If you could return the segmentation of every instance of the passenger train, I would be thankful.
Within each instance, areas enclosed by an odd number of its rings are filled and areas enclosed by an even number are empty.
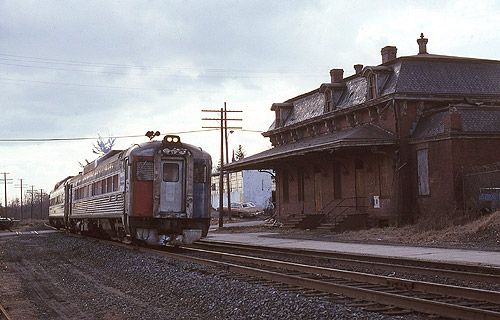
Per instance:
[[[212,163],[210,155],[198,147],[180,142],[179,136],[168,135],[161,141],[151,141],[133,146],[125,150],[114,150],[84,167],[83,171],[75,176],[68,177],[57,183],[50,195],[49,222],[53,227],[64,228],[76,233],[98,233],[124,241],[138,241],[153,245],[174,244],[189,244],[207,235],[210,222],[210,176]]]

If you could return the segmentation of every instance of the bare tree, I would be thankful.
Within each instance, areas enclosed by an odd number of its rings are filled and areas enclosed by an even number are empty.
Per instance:
[[[93,150],[92,148],[93,153],[100,155],[104,155],[111,151],[116,139],[117,138],[108,137],[106,140],[99,135],[98,134],[98,139],[97,139],[95,144],[93,144]]]

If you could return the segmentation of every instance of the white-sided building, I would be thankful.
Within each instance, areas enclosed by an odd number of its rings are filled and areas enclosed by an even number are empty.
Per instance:
[[[231,203],[236,203],[253,202],[258,207],[266,208],[272,200],[273,182],[272,175],[268,172],[260,172],[257,170],[242,170],[244,171],[234,172],[229,174],[230,178],[230,191]],[[212,207],[217,209],[219,206],[219,173],[212,173],[212,186],[211,191]],[[227,187],[226,176],[224,176],[224,186],[223,193],[227,194]],[[227,207],[227,197],[225,194],[223,207]]]

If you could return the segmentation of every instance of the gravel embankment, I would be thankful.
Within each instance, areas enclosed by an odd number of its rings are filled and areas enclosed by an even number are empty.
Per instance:
[[[90,239],[75,238],[59,233],[30,235],[0,239],[0,302],[9,312],[14,319],[189,319],[418,319],[417,315],[391,317],[332,302],[326,298],[308,297],[299,293],[282,291],[271,287],[234,279],[218,269],[177,261],[150,253],[139,252]]]

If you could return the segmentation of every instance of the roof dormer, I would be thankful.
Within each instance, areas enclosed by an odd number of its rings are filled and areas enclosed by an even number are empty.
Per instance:
[[[275,129],[283,126],[285,123],[291,112],[293,108],[293,103],[289,102],[284,102],[286,103],[273,103],[270,110],[275,111]]]
[[[376,66],[372,67],[365,67],[361,75],[366,79],[367,84],[367,88],[366,99],[369,100],[374,99],[380,96],[382,89],[393,70],[389,67],[385,66]]]
[[[327,112],[334,111],[340,99],[342,92],[346,86],[343,78],[343,74],[344,70],[342,69],[331,69],[330,71],[331,83],[325,83],[320,86],[319,92],[324,94],[324,102],[325,100],[324,110],[325,114]]]

